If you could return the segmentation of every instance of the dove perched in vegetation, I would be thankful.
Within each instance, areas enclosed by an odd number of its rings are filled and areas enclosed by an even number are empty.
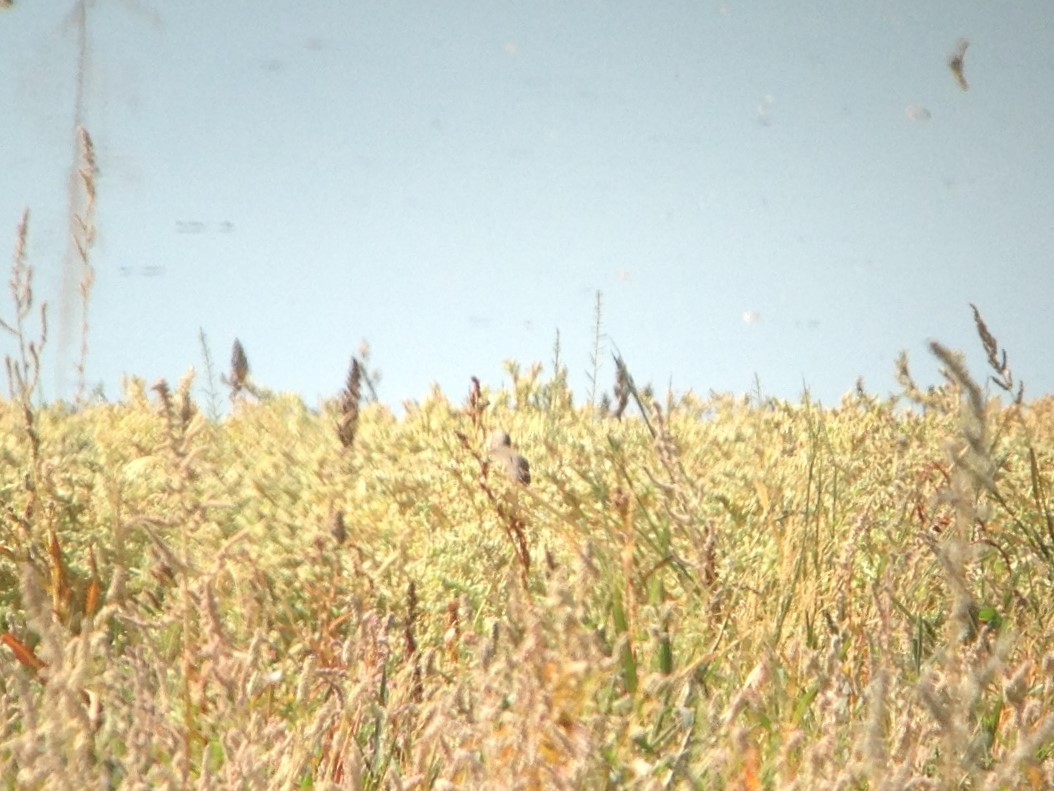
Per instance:
[[[501,465],[510,479],[519,483],[526,485],[531,481],[529,462],[512,447],[510,435],[506,432],[499,430],[492,434],[490,442],[490,455],[491,459]]]

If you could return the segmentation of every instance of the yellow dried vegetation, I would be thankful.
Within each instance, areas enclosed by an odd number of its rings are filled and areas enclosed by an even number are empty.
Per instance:
[[[120,402],[41,405],[35,391],[44,327],[34,336],[31,272],[22,265],[12,281],[16,317],[1,326],[16,340],[7,364],[12,392],[0,408],[0,781],[8,788],[891,788],[1044,788],[1054,785],[1054,636],[1051,401],[1028,403],[979,312],[974,314],[992,377],[979,385],[956,353],[934,344],[945,380],[923,391],[900,360],[901,396],[882,400],[859,389],[834,406],[722,395],[655,398],[635,386],[628,364],[617,357],[613,410],[574,404],[563,372],[509,367],[511,384],[496,390],[474,380],[462,400],[437,392],[399,417],[363,393],[365,367],[354,359],[344,392],[317,410],[253,385],[241,343],[232,358],[232,407],[224,417],[206,417],[193,398],[193,372],[175,386],[130,380]],[[494,461],[490,437],[508,431],[531,463],[529,487]]]

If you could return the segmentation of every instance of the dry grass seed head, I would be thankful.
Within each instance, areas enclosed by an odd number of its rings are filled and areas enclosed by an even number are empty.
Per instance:
[[[245,386],[250,370],[248,360],[241,342],[236,338],[233,343],[231,359],[231,372],[229,380],[232,391],[232,396],[241,391]]]
[[[357,358],[353,357],[350,366],[344,390],[342,391],[340,404],[341,412],[337,429],[339,439],[343,447],[352,448],[357,433],[360,411],[362,368]]]

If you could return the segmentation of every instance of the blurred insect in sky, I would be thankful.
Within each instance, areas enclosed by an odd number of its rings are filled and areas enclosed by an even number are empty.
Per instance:
[[[119,266],[119,274],[123,277],[137,276],[148,277],[159,277],[165,274],[165,267],[160,265],[148,265],[139,267],[123,266]]]
[[[907,117],[912,121],[922,123],[930,120],[932,116],[929,110],[923,106],[918,104],[914,104],[907,107],[905,110]]]
[[[960,39],[956,50],[950,57],[948,61],[948,65],[959,87],[964,91],[969,91],[969,85],[964,74],[964,60],[965,54],[969,45],[969,41],[965,39]]]
[[[775,97],[768,93],[758,104],[755,111],[756,119],[761,126],[769,126],[771,122],[771,115],[770,111],[775,102]]]

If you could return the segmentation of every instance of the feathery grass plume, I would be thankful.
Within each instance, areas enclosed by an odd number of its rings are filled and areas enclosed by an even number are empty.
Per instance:
[[[165,379],[161,378],[155,383],[151,389],[158,393],[159,398],[161,402],[161,412],[168,422],[171,428],[175,418],[175,413],[169,385]]]
[[[514,360],[506,360],[504,367],[511,377],[513,382],[512,392],[514,396],[512,408],[517,411],[533,408],[537,408],[549,400],[546,393],[548,386],[540,383],[540,378],[544,370],[541,363],[536,362],[531,365],[526,373],[522,372],[519,364]]]
[[[25,209],[18,227],[11,274],[10,287],[15,309],[15,316],[12,324],[0,319],[0,326],[16,339],[18,347],[17,359],[8,354],[5,359],[11,397],[26,404],[30,403],[39,383],[41,364],[40,358],[47,339],[47,302],[41,303],[39,339],[33,340],[29,338],[29,329],[27,321],[33,309],[34,300],[33,289],[33,268],[27,261],[29,210]]]
[[[444,645],[450,665],[456,667],[461,662],[460,655],[462,647],[462,629],[461,602],[459,597],[451,597],[446,606],[446,630],[443,636]]]
[[[613,358],[616,365],[617,375],[616,382],[622,382],[629,397],[632,397],[638,408],[646,427],[654,439],[657,435],[649,419],[650,407],[645,403],[651,398],[651,388],[649,384],[643,391],[639,391],[621,355],[614,353]],[[621,411],[617,410],[617,414],[621,416]]]
[[[98,171],[94,146],[88,131],[82,126],[77,127],[81,165],[77,172],[84,198],[82,211],[75,216],[74,235],[73,241],[81,264],[82,274],[79,289],[82,310],[80,355],[76,367],[78,378],[76,401],[82,404],[86,391],[86,368],[89,345],[89,308],[91,291],[95,282],[95,271],[90,259],[90,251],[96,239],[94,221],[96,209],[96,179]]]
[[[966,395],[967,410],[964,415],[963,435],[973,456],[968,465],[976,481],[990,491],[995,489],[993,477],[994,471],[987,439],[987,425],[986,400],[982,391],[967,369],[961,354],[953,352],[937,341],[931,341],[930,346],[931,351],[944,366],[942,372],[947,379],[959,387]],[[968,460],[960,454],[956,460],[965,462]]]
[[[199,341],[201,346],[205,369],[205,392],[208,405],[208,414],[210,419],[215,421],[220,418],[221,411],[219,395],[216,388],[216,379],[215,370],[206,336],[203,328],[199,327]]]
[[[58,319],[57,380],[60,393],[65,387],[67,355],[72,348],[75,321],[76,297],[80,291],[83,304],[85,282],[89,287],[94,274],[86,271],[88,250],[95,234],[90,213],[94,214],[94,148],[90,147],[91,157],[90,183],[84,178],[88,172],[82,164],[85,160],[86,144],[91,142],[84,132],[85,122],[90,52],[88,13],[90,3],[86,0],[76,0],[67,19],[75,29],[77,48],[72,117],[74,136],[74,147],[67,189],[68,244],[63,263]],[[78,399],[83,395],[78,381]],[[82,328],[86,319],[82,315]]]
[[[337,428],[338,436],[343,447],[349,449],[353,446],[358,428],[360,408],[362,369],[357,358],[352,357],[345,387],[342,392],[340,406],[341,412]]]
[[[333,512],[330,521],[330,532],[337,544],[342,546],[347,538],[347,534],[344,511],[342,509],[338,509]]]
[[[976,305],[970,303],[976,327],[986,354],[989,365],[996,374],[989,378],[1001,389],[1013,395],[1015,404],[1020,404],[1023,400],[1024,384],[1019,382],[1016,393],[1014,393],[1015,385],[1013,376],[1008,364],[1008,359],[1006,349],[1000,349],[998,342],[989,330]]]
[[[191,393],[196,374],[195,370],[192,366],[181,379],[178,387],[179,397],[179,410],[178,415],[182,431],[185,432],[197,411],[193,401]]]
[[[562,351],[560,330],[557,328],[555,335],[553,346],[553,354],[552,363],[554,379],[558,377],[563,369],[561,354]]]
[[[407,585],[407,614],[404,629],[405,651],[405,659],[413,665],[413,684],[410,698],[416,703],[421,703],[423,696],[423,691],[421,659],[415,632],[418,625],[419,615],[418,608],[419,604],[416,583],[412,578]]]
[[[895,377],[897,382],[911,400],[921,404],[924,400],[924,395],[915,381],[913,376],[910,371],[910,366],[907,352],[902,350],[899,354],[895,362]]]
[[[377,394],[376,387],[380,382],[382,378],[382,372],[376,368],[371,369],[371,351],[369,343],[365,340],[362,340],[359,345],[357,357],[360,363],[362,381],[365,385],[368,396],[364,398],[367,403],[378,403],[379,399]]]
[[[232,400],[246,385],[250,370],[248,361],[243,346],[237,338],[233,342],[231,361],[231,372],[228,382],[232,390]]]
[[[753,398],[756,406],[760,408],[764,406],[766,399],[759,374],[755,371],[753,379],[753,386],[751,395]]]
[[[169,441],[176,448],[185,436],[189,425],[194,413],[194,407],[189,395],[195,372],[191,369],[181,380],[179,386],[179,398],[178,409],[170,386],[164,378],[158,380],[151,389],[157,393],[160,401],[160,413],[165,418]]]
[[[604,334],[602,328],[602,291],[596,290],[595,297],[592,345],[590,356],[591,369],[587,374],[590,384],[589,403],[596,406],[596,400],[599,374],[602,364]]]
[[[11,397],[21,405],[22,421],[29,442],[34,474],[23,476],[24,485],[30,498],[26,516],[33,514],[37,495],[37,485],[43,474],[40,437],[32,404],[32,400],[39,384],[41,369],[41,355],[48,339],[47,302],[41,303],[40,312],[39,337],[34,340],[29,339],[28,319],[33,309],[33,267],[28,263],[26,253],[28,234],[29,210],[25,208],[17,233],[10,286],[15,308],[15,317],[12,324],[0,319],[0,327],[16,338],[19,357],[5,356],[5,364]]]
[[[655,427],[652,446],[664,473],[663,480],[649,473],[649,478],[660,485],[664,496],[664,509],[672,527],[677,525],[684,534],[694,537],[689,545],[695,553],[694,565],[696,578],[707,588],[715,592],[710,606],[713,613],[718,616],[724,608],[719,580],[717,549],[717,532],[712,521],[706,520],[701,525],[697,516],[702,512],[703,488],[701,480],[689,475],[684,463],[683,453],[671,430],[674,407],[670,393],[665,414],[658,401],[652,401],[652,420]],[[686,583],[692,576],[685,563],[671,551],[671,536],[668,528],[661,533],[651,537],[651,545],[659,549],[660,563],[667,565]]]
[[[614,390],[616,405],[614,411],[614,417],[620,421],[628,405],[630,394],[630,380],[628,372],[625,366],[616,364],[616,378]]]
[[[561,338],[559,330],[557,330],[553,345],[552,368],[552,376],[550,380],[541,386],[537,397],[539,406],[546,410],[547,414],[555,416],[572,406],[573,395],[568,384],[568,370],[562,361]]]
[[[484,418],[484,413],[489,404],[482,392],[480,380],[476,377],[472,375],[471,380],[472,385],[470,391],[469,403],[467,413],[477,434],[482,437],[485,433]]]

